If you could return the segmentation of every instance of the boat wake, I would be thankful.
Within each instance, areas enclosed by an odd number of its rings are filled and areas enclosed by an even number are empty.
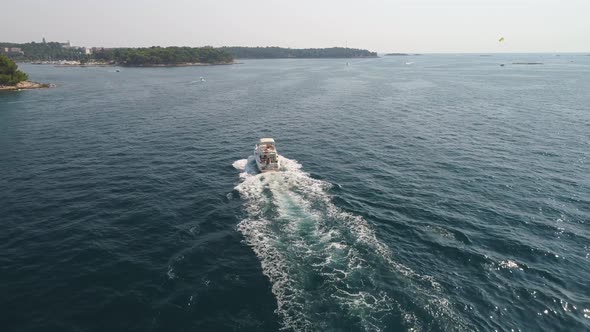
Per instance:
[[[235,161],[233,166],[240,171],[241,182],[235,187],[244,201],[247,216],[238,224],[238,228],[261,261],[263,273],[270,279],[284,329],[299,331],[361,330],[366,331],[381,331],[395,326],[416,331],[438,328],[461,331],[463,324],[452,311],[449,302],[440,295],[440,286],[433,278],[420,275],[409,268],[395,261],[389,248],[379,241],[367,221],[360,217],[343,211],[334,205],[327,191],[331,187],[330,183],[311,178],[296,161],[281,157],[281,172],[258,174],[254,158]]]

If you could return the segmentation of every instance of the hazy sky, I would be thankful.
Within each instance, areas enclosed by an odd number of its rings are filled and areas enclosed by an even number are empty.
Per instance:
[[[201,46],[208,45],[307,47],[349,46],[384,52],[590,52],[590,0],[367,0],[348,1],[326,0],[216,0],[102,0],[96,1],[74,0],[7,0],[2,3],[2,17],[0,21],[0,40],[17,42],[40,41],[44,35],[48,41],[70,41],[76,46]],[[499,44],[498,39],[503,36],[506,42]]]

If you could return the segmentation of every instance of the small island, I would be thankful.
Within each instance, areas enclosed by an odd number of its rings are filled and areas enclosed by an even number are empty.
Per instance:
[[[33,82],[28,81],[29,78],[27,74],[19,70],[15,62],[5,56],[0,54],[0,91],[10,91],[28,89],[32,89],[47,88],[52,85]]]

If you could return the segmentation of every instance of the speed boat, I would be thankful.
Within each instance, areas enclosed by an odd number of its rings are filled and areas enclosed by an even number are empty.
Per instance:
[[[261,138],[258,144],[256,144],[254,152],[256,163],[259,169],[262,173],[272,171],[278,171],[280,168],[280,163],[279,156],[276,149],[275,142],[273,138]]]

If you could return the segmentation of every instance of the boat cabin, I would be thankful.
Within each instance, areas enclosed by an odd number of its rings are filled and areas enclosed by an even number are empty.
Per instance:
[[[256,146],[255,152],[257,159],[257,163],[262,172],[269,170],[277,170],[279,167],[279,157],[276,148],[274,139],[270,138],[262,138]]]
[[[269,153],[274,152],[276,153],[275,141],[271,138],[261,138],[259,143],[257,144],[258,148],[261,153]]]

